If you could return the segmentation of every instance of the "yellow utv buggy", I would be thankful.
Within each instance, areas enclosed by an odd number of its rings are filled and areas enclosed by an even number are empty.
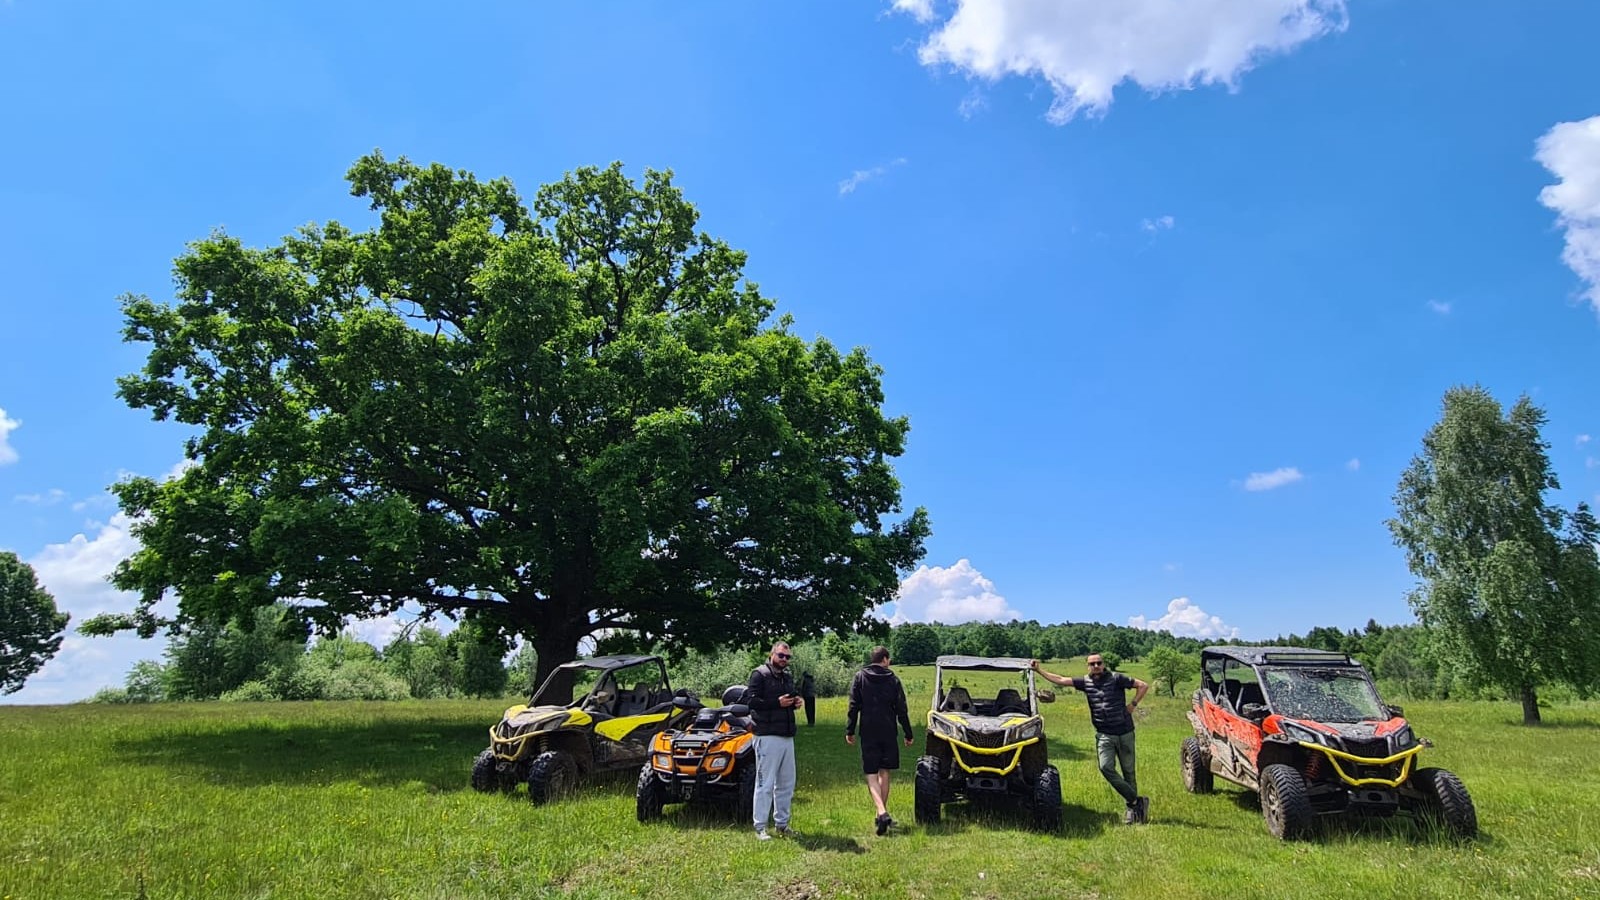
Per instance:
[[[489,731],[490,746],[477,756],[471,772],[471,786],[480,791],[512,791],[525,782],[531,802],[547,803],[571,792],[582,779],[605,772],[634,771],[647,759],[651,740],[659,730],[685,725],[695,715],[692,709],[673,704],[676,698],[688,696],[688,691],[672,691],[662,658],[654,655],[614,655],[582,659],[563,664],[552,673],[527,704],[512,705]]]
[[[962,799],[975,803],[1019,806],[1027,811],[1033,828],[1049,832],[1059,827],[1061,815],[1061,789],[1058,769],[1049,763],[1040,703],[1054,701],[1053,691],[1037,689],[1030,659],[946,655],[937,658],[932,708],[928,713],[924,755],[917,760],[914,788],[914,813],[918,824],[938,823],[943,804]]]

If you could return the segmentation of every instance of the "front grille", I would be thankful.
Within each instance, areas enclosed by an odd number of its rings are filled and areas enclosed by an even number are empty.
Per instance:
[[[998,749],[1005,746],[1005,732],[971,732],[967,737],[967,743],[976,748],[989,749]]]
[[[1345,738],[1343,742],[1345,751],[1355,756],[1367,759],[1382,759],[1389,756],[1388,741],[1384,738],[1361,740]]]

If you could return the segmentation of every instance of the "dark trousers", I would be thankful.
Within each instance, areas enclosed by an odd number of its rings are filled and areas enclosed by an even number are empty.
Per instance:
[[[814,726],[815,722],[815,712],[816,698],[812,696],[803,697],[806,722],[808,726]]]

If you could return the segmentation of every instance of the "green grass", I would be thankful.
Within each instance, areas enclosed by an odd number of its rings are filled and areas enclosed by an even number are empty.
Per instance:
[[[1422,759],[1461,774],[1477,803],[1483,836],[1460,846],[1402,820],[1327,824],[1310,842],[1283,844],[1268,837],[1251,795],[1222,784],[1209,797],[1185,794],[1179,777],[1177,744],[1189,731],[1182,688],[1177,699],[1152,696],[1139,733],[1140,786],[1153,800],[1150,826],[1122,827],[1120,802],[1095,771],[1085,703],[1070,690],[1046,710],[1053,758],[1063,771],[1064,825],[1057,835],[1032,834],[1022,818],[947,807],[945,824],[877,838],[856,750],[842,742],[843,700],[822,698],[816,728],[801,728],[795,822],[805,840],[755,843],[748,823],[672,806],[665,821],[644,826],[634,822],[631,778],[590,786],[571,802],[544,807],[467,789],[469,764],[503,705],[499,702],[208,704],[138,706],[0,707],[0,897],[300,898],[305,897],[723,897],[1020,898],[1346,895],[1423,897],[1600,897],[1600,703],[1549,708],[1544,728],[1524,729],[1516,704],[1406,703],[1408,717],[1437,744]],[[911,822],[910,770],[917,747],[905,751],[890,803],[898,820]],[[917,727],[931,687],[931,669],[903,669]],[[1082,672],[1077,660],[1056,670]]]

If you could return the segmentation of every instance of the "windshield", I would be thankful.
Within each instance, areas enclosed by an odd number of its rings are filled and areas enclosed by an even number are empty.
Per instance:
[[[1389,716],[1375,690],[1363,672],[1349,669],[1296,667],[1292,668],[1267,668],[1261,673],[1272,710],[1281,715],[1321,722],[1349,723],[1372,720],[1385,721]]]

